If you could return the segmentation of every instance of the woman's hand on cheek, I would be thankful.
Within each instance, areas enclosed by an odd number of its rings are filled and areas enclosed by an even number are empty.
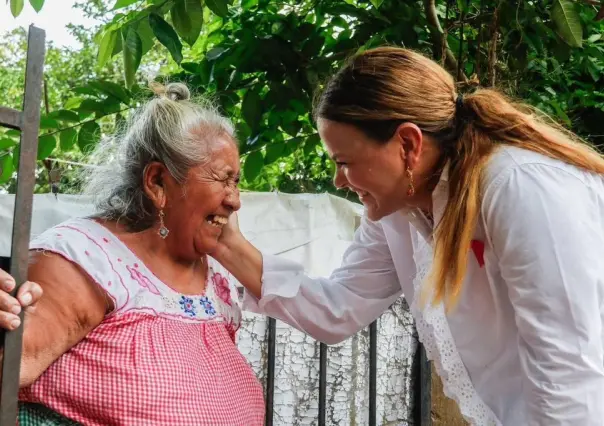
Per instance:
[[[228,222],[222,228],[221,234],[218,239],[218,245],[214,253],[212,253],[212,257],[219,261],[230,253],[231,253],[233,248],[242,243],[246,241],[245,240],[240,230],[239,226],[237,213],[233,212],[230,216]]]

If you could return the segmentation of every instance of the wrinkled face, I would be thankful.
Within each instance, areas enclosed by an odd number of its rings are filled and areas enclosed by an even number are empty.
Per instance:
[[[192,258],[211,253],[215,250],[222,228],[227,222],[229,216],[240,208],[240,200],[238,187],[240,172],[240,163],[238,150],[234,141],[226,135],[216,141],[209,155],[209,160],[205,163],[189,170],[185,184],[181,186],[171,178],[166,185],[166,192],[165,223],[170,232],[165,241],[170,245],[171,251],[177,253],[184,258]]]
[[[357,193],[367,211],[368,218],[375,221],[393,213],[405,206],[405,188],[408,183],[405,176],[406,165],[404,148],[402,144],[395,138],[385,144],[380,144],[369,138],[361,131],[354,126],[319,118],[318,123],[319,133],[326,146],[327,151],[336,164],[336,171],[334,183],[338,188],[348,188]]]

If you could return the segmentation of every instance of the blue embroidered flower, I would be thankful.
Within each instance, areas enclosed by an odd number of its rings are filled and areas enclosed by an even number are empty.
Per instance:
[[[181,308],[184,312],[186,314],[192,317],[196,316],[196,313],[193,299],[190,298],[185,296],[181,296],[181,298],[179,302]]]
[[[208,297],[203,297],[200,299],[200,303],[206,314],[211,315],[215,315],[216,313],[211,301],[210,301]]]

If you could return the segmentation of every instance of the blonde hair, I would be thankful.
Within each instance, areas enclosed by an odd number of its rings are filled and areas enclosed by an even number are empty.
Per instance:
[[[115,135],[105,138],[91,154],[91,162],[99,165],[82,176],[85,183],[84,193],[92,196],[99,217],[108,220],[121,220],[131,231],[138,231],[151,227],[157,219],[157,212],[143,190],[143,175],[148,164],[155,161],[163,163],[176,181],[183,184],[190,168],[204,163],[216,138],[222,135],[233,137],[234,130],[231,121],[224,117],[206,100],[200,98],[192,101],[189,89],[183,83],[171,83],[165,86],[152,82],[151,89],[156,95],[135,111],[122,129],[118,129]]]
[[[402,122],[412,122],[437,141],[445,159],[449,161],[449,199],[442,218],[435,230],[434,261],[427,281],[433,290],[433,303],[444,301],[448,307],[454,305],[459,296],[466,271],[467,258],[479,216],[481,201],[481,182],[486,163],[497,146],[508,145],[533,151],[596,173],[604,174],[604,157],[576,136],[538,111],[520,103],[515,103],[498,91],[490,89],[479,89],[458,101],[458,95],[453,77],[438,64],[418,53],[403,48],[384,47],[366,51],[352,58],[329,82],[320,97],[314,116],[354,125],[378,143],[387,143]]]

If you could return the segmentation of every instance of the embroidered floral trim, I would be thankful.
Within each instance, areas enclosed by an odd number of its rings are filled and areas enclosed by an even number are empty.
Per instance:
[[[147,289],[152,293],[156,295],[160,295],[160,293],[156,286],[152,283],[150,279],[143,274],[138,270],[138,264],[135,264],[134,267],[126,266],[127,270],[129,271],[132,278],[137,281],[140,286]]]
[[[458,405],[461,413],[471,425],[488,426],[502,426],[491,409],[485,404],[477,393],[472,383],[466,368],[458,352],[446,318],[443,305],[433,306],[428,304],[422,309],[420,305],[420,297],[422,285],[429,271],[433,256],[431,248],[420,236],[414,255],[417,272],[414,282],[414,299],[410,307],[412,313],[416,321],[416,327],[419,337],[425,348],[428,359],[432,360],[438,374],[442,378],[444,394],[455,401]]]
[[[223,302],[229,306],[232,306],[231,293],[230,286],[228,280],[223,276],[219,273],[214,273],[212,276],[212,281],[214,285],[216,294]]]
[[[184,313],[192,317],[196,317],[196,312],[195,305],[193,299],[185,296],[181,296],[181,298],[179,302],[180,306]]]
[[[203,297],[201,298],[200,299],[200,303],[206,314],[211,315],[216,315],[216,311],[211,301],[208,297]]]

